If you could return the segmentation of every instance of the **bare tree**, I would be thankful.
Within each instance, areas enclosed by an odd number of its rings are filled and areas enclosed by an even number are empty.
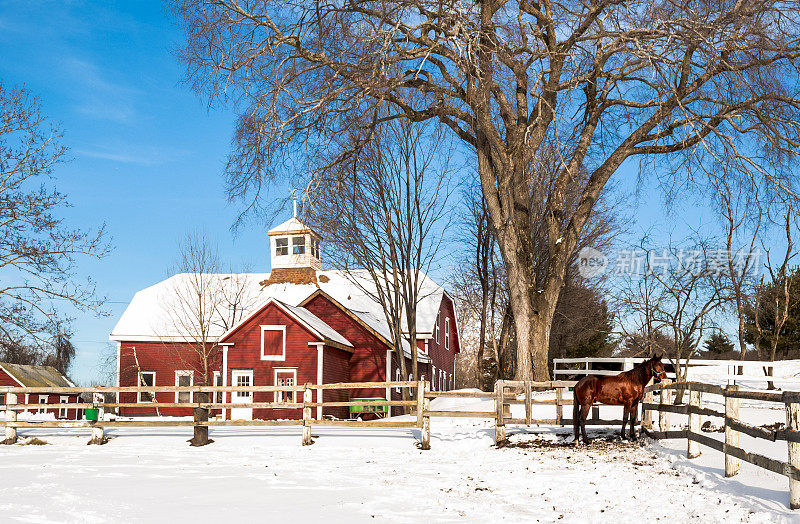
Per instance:
[[[25,348],[33,362],[39,363],[48,358],[65,372],[74,353],[70,341],[70,317],[64,313],[65,307],[100,315],[106,314],[102,309],[103,299],[97,296],[93,282],[89,279],[82,283],[77,278],[75,264],[80,257],[101,258],[109,252],[102,227],[92,233],[69,229],[58,215],[68,204],[67,196],[46,186],[57,166],[66,160],[66,150],[60,143],[61,129],[42,114],[38,100],[26,90],[9,88],[0,81],[0,270],[5,275],[0,290],[0,345],[7,356]]]
[[[463,338],[469,333],[470,324],[474,322],[479,326],[475,341],[476,349],[474,364],[478,388],[489,391],[497,378],[499,357],[498,344],[501,328],[501,319],[506,308],[507,298],[505,280],[502,274],[502,262],[497,251],[495,238],[490,225],[487,208],[479,187],[470,184],[464,191],[466,210],[461,230],[465,251],[458,266],[458,270],[451,280],[456,301],[462,309],[459,316],[460,321],[464,324],[460,331],[462,335],[462,346],[470,346]]]
[[[418,381],[417,316],[418,303],[433,291],[426,276],[437,259],[449,218],[447,203],[449,196],[449,155],[441,129],[434,126],[413,126],[410,122],[397,120],[385,123],[348,163],[323,163],[317,170],[314,187],[309,192],[305,215],[323,235],[333,253],[329,260],[334,266],[344,270],[344,274],[363,292],[380,304],[389,327],[399,368],[403,377],[409,376],[405,360],[405,345],[409,346],[412,367],[411,376]],[[351,142],[361,142],[356,130],[346,138]],[[364,279],[353,269],[366,271],[369,279]]]
[[[765,191],[752,177],[743,177],[730,173],[737,168],[735,162],[719,159],[723,161],[713,163],[708,169],[711,196],[717,207],[724,237],[725,252],[727,261],[725,269],[717,283],[725,288],[721,291],[728,295],[736,313],[738,322],[737,330],[740,359],[745,361],[747,353],[745,322],[746,313],[751,306],[748,301],[756,287],[761,253],[756,246],[764,231],[764,217],[769,215],[776,203],[769,191]]]
[[[255,298],[246,274],[223,270],[216,245],[202,232],[191,232],[180,242],[178,259],[169,272],[177,277],[164,298],[167,317],[162,328],[168,334],[163,337],[165,343],[182,342],[180,350],[175,350],[170,356],[198,376],[200,385],[210,385],[214,370],[219,371],[221,354],[217,342],[219,337],[238,323],[254,304]],[[188,354],[183,349],[186,344],[192,349]]]
[[[638,333],[642,335],[644,348],[650,354],[667,340],[670,344],[669,353],[679,381],[686,380],[689,362],[697,353],[705,332],[715,327],[715,314],[729,298],[719,281],[727,263],[727,255],[722,259],[711,256],[712,251],[707,242],[700,241],[687,249],[672,245],[661,250],[647,249],[643,240],[641,253],[641,273],[633,272],[625,276],[626,290],[622,295],[627,314],[632,314],[634,329],[628,331],[628,335]]]
[[[798,143],[800,105],[794,95],[799,47],[800,4],[783,0],[708,2],[670,0],[509,2],[500,0],[475,2],[410,0],[341,2],[202,0],[171,0],[171,6],[188,38],[180,53],[190,83],[208,98],[237,101],[241,113],[227,170],[230,194],[255,205],[261,188],[282,174],[283,158],[320,149],[355,124],[365,127],[365,138],[374,124],[393,119],[442,122],[475,154],[481,186],[504,262],[516,334],[519,378],[547,379],[548,332],[569,262],[602,189],[626,161],[640,159],[651,171],[674,177],[671,187],[692,179],[695,168],[724,150],[733,161],[752,166],[752,174],[772,181],[770,191],[792,191],[792,174],[779,168],[794,158]],[[558,174],[547,192],[543,226],[546,237],[546,272],[537,275],[526,169],[550,147],[556,147]],[[585,168],[588,174],[573,213],[566,213],[564,196],[570,183]]]
[[[793,280],[790,276],[789,265],[796,254],[792,236],[792,230],[796,225],[796,218],[792,204],[786,206],[783,216],[783,221],[782,225],[785,233],[786,247],[783,257],[777,269],[773,268],[769,249],[765,248],[767,260],[766,264],[770,277],[773,294],[772,298],[774,319],[773,326],[773,331],[770,335],[770,351],[768,361],[774,362],[783,327],[789,316],[792,294],[791,287]],[[768,389],[774,389],[774,382],[768,381]],[[754,307],[759,308],[758,301]],[[761,334],[759,331],[759,340]]]
[[[219,337],[238,323],[254,304],[255,295],[248,292],[252,286],[245,273],[223,272],[216,246],[201,232],[188,233],[180,245],[178,259],[170,272],[175,275],[174,283],[163,298],[166,315],[163,328],[168,335],[163,337],[166,350],[165,356],[174,365],[178,365],[200,379],[194,380],[195,384],[210,385],[215,371],[220,371],[222,354],[218,343]],[[208,427],[196,427],[192,445],[201,446],[208,443]],[[191,393],[178,393],[178,402],[191,402]],[[206,393],[198,393],[200,402],[206,402],[208,397]],[[207,417],[207,411],[203,410],[199,414]],[[138,369],[138,359],[134,358]]]

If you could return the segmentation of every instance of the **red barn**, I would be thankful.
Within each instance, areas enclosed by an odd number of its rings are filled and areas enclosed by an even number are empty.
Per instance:
[[[0,387],[27,387],[31,388],[48,387],[74,387],[73,383],[52,366],[23,365],[0,362]],[[39,393],[34,390],[31,394],[17,394],[17,404],[53,404],[53,408],[38,408],[17,412],[24,413],[53,414],[57,419],[72,420],[78,420],[82,418],[82,410],[74,408],[58,408],[57,404],[74,403],[79,403],[79,394],[65,394]],[[6,396],[4,392],[0,391],[0,405],[6,404]]]
[[[321,270],[321,237],[294,217],[269,232],[272,272],[239,274],[179,274],[137,293],[109,337],[118,343],[118,385],[191,385],[204,383],[216,385],[263,386],[401,380],[401,375],[382,307],[375,297],[375,285],[365,271]],[[422,379],[431,381],[433,390],[452,390],[455,354],[461,350],[453,302],[443,288],[423,274],[417,314],[418,360]],[[189,408],[148,408],[154,397],[147,394],[121,394],[120,402],[141,403],[141,407],[120,409],[122,415],[191,415]],[[301,409],[236,409],[215,414],[232,419],[280,419],[301,417]],[[315,394],[317,401],[346,400],[350,398],[400,398],[400,392],[375,388],[355,391],[327,391]],[[287,393],[221,394],[218,401],[247,402],[302,402]],[[315,416],[349,417],[348,408],[317,408]],[[189,394],[157,393],[158,402],[191,402]],[[407,370],[411,370],[411,347],[407,341],[404,348]]]

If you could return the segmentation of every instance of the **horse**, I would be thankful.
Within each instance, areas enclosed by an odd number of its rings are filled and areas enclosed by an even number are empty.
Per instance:
[[[586,376],[576,383],[573,392],[573,419],[575,443],[579,440],[579,430],[583,437],[584,443],[589,443],[586,432],[585,423],[588,413],[594,402],[598,402],[610,405],[620,405],[624,406],[621,436],[625,440],[625,425],[630,419],[630,440],[636,440],[635,430],[636,416],[638,405],[644,395],[644,389],[652,378],[659,383],[666,375],[665,369],[660,356],[654,356],[631,369],[614,376]]]

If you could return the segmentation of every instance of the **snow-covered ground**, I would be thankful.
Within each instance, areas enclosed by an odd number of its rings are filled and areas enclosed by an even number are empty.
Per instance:
[[[418,429],[314,428],[315,445],[302,447],[300,428],[211,428],[212,444],[202,448],[188,447],[191,428],[116,428],[107,430],[111,442],[103,446],[87,446],[89,430],[22,429],[20,445],[0,446],[0,521],[22,522],[162,522],[290,519],[294,522],[454,522],[552,522],[659,521],[680,522],[800,522],[800,513],[788,510],[788,479],[743,463],[740,475],[724,479],[722,454],[703,447],[701,458],[686,460],[684,440],[631,443],[605,439],[619,428],[589,427],[597,438],[590,446],[572,446],[571,428],[509,426],[510,446],[496,448],[491,420],[432,418],[431,451],[417,450]],[[741,419],[756,425],[785,421],[783,405],[741,401]],[[435,399],[430,406],[438,410],[494,411],[493,400]],[[785,461],[786,442],[771,443],[741,435],[741,447]],[[553,406],[536,405],[535,417],[554,418]],[[621,407],[601,407],[602,418],[620,418]],[[721,399],[708,396],[703,400],[708,407],[721,410]],[[25,445],[33,436],[46,441],[48,445]],[[672,413],[673,426],[685,425],[685,418]],[[553,398],[553,392],[542,392],[539,398]],[[514,405],[515,417],[524,408]],[[715,380],[707,370],[706,381]],[[720,439],[720,433],[706,433]]]
[[[800,521],[786,506],[788,496],[785,478],[744,465],[742,476],[732,479],[722,479],[722,460],[707,449],[699,460],[686,460],[682,440],[668,444],[595,441],[590,447],[563,445],[571,441],[571,428],[509,428],[511,447],[495,448],[491,421],[436,419],[432,420],[432,450],[416,450],[419,430],[315,428],[316,444],[302,448],[299,428],[211,428],[214,443],[204,448],[189,448],[190,429],[110,429],[111,442],[103,446],[87,446],[88,430],[21,430],[22,436],[43,438],[49,445],[0,445],[0,514],[5,521],[34,522],[160,522],[196,519],[200,522],[239,519],[266,521],[279,516],[297,522],[327,521],[470,522],[602,521],[749,522]],[[432,409],[490,410],[492,402],[439,399],[432,402]],[[593,428],[597,437],[610,432],[611,428]]]

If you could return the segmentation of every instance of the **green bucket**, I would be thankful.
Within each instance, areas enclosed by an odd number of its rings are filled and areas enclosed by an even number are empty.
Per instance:
[[[98,421],[99,413],[99,409],[93,408],[87,408],[85,411],[85,419],[89,421]]]

